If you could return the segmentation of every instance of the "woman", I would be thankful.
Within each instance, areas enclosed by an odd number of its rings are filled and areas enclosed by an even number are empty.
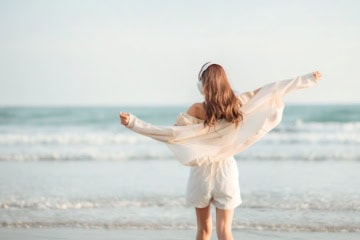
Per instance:
[[[183,164],[191,166],[187,189],[187,202],[195,207],[198,228],[196,239],[210,239],[212,228],[212,223],[210,211],[210,203],[216,206],[216,230],[218,238],[224,240],[232,239],[231,227],[234,210],[241,202],[237,165],[233,155],[243,150],[257,141],[281,121],[283,105],[280,97],[293,90],[314,85],[321,76],[319,71],[293,79],[273,83],[252,91],[236,96],[231,88],[224,69],[218,64],[208,62],[202,66],[198,78],[198,86],[201,93],[204,97],[204,102],[193,104],[186,113],[181,113],[173,127],[159,127],[146,123],[127,113],[120,113],[121,123],[131,129],[139,133],[167,143],[176,156]]]

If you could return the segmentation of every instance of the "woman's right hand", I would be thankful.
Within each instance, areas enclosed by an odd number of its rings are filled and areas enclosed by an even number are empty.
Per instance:
[[[130,114],[128,113],[126,113],[120,112],[119,117],[120,115],[121,124],[125,126],[127,126],[129,122],[130,118]]]
[[[314,80],[319,80],[321,77],[321,73],[319,71],[315,71],[314,73],[313,71],[313,77],[316,79]]]

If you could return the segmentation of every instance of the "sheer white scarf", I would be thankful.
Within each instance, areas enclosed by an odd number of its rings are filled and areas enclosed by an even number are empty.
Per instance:
[[[186,114],[181,113],[178,118],[175,126],[156,126],[141,120],[131,114],[129,123],[127,127],[136,132],[162,142],[166,143],[175,156],[182,164],[190,166],[197,166],[207,162],[219,161],[236,154],[244,150],[262,138],[265,134],[273,129],[281,122],[284,105],[282,98],[285,95],[295,90],[313,86],[317,83],[312,73],[291,79],[280,81],[268,84],[264,86],[254,95],[254,91],[243,93],[238,96],[243,104],[241,108],[244,117],[242,122],[237,126],[224,120],[219,120],[214,127],[204,127],[203,122]]]

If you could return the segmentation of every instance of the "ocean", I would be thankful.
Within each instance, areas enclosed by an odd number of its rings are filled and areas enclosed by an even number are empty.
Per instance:
[[[0,229],[58,229],[67,228],[121,230],[195,230],[196,224],[194,209],[186,204],[184,196],[189,168],[178,163],[164,144],[134,133],[119,124],[119,111],[128,111],[149,122],[159,125],[173,125],[178,113],[186,111],[186,106],[141,106],[137,107],[0,107]],[[286,105],[282,123],[259,142],[236,156],[240,175],[239,179],[243,203],[235,211],[233,226],[235,231],[280,232],[303,232],[359,233],[360,227],[360,105]]]

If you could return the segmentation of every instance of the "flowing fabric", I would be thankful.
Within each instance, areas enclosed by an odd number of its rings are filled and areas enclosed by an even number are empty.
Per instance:
[[[190,166],[198,166],[205,162],[209,162],[220,161],[236,154],[244,150],[262,138],[265,134],[273,129],[281,122],[284,105],[282,98],[285,95],[295,90],[305,88],[316,85],[317,82],[312,73],[304,75],[293,79],[280,81],[264,85],[255,95],[255,91],[243,93],[238,96],[243,105],[240,109],[243,114],[243,121],[237,126],[224,120],[218,120],[214,127],[204,126],[203,121],[190,116],[189,114],[180,113],[175,126],[156,126],[141,120],[131,114],[127,127],[136,132],[162,142],[166,143],[177,159],[182,164]]]

